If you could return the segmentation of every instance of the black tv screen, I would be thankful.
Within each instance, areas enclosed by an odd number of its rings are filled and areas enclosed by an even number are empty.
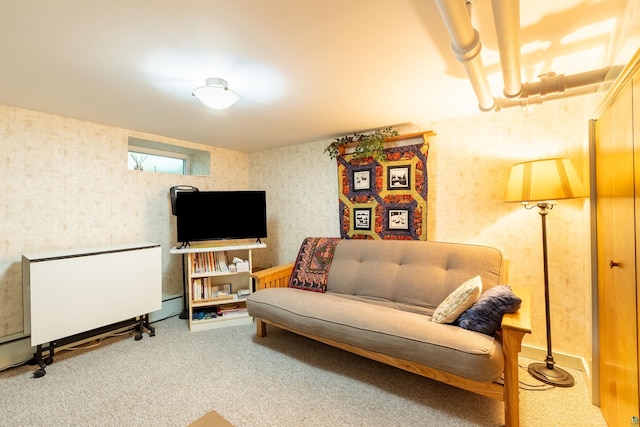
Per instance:
[[[184,245],[188,242],[227,239],[259,239],[267,237],[266,200],[265,191],[199,191],[197,192],[178,192],[176,196],[177,240]]]

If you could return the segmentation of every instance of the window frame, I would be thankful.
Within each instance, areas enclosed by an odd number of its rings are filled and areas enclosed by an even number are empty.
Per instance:
[[[183,170],[181,175],[191,175],[191,160],[189,155],[185,154],[162,150],[136,146],[134,145],[128,145],[128,156],[131,156],[131,154],[145,154],[172,159],[178,159],[183,161]],[[169,172],[158,172],[150,170],[143,170],[142,171],[158,173],[171,173]],[[127,170],[133,170],[132,168]]]

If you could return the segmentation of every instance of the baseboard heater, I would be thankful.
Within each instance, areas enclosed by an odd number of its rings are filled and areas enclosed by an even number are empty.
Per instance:
[[[152,337],[156,332],[149,323],[148,314],[162,308],[162,284],[161,247],[158,243],[140,243],[29,254],[24,254],[22,260],[24,320],[24,333],[30,335],[32,346],[37,348],[33,360],[40,366],[33,376],[40,377],[46,374],[44,367],[53,362],[54,350],[59,347],[113,330],[130,327],[137,328],[136,340],[140,340],[145,329]]]

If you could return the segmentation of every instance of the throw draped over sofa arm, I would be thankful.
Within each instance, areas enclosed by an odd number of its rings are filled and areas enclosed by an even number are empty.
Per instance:
[[[514,293],[522,299],[521,308],[515,313],[508,313],[503,316],[501,336],[504,359],[504,384],[497,382],[481,382],[459,376],[385,354],[375,352],[297,330],[293,328],[264,319],[257,318],[257,337],[266,337],[266,325],[270,324],[353,353],[411,372],[432,379],[436,380],[482,395],[505,402],[505,427],[519,427],[519,398],[518,355],[521,350],[521,344],[525,334],[531,333],[531,311],[529,290],[513,287]],[[294,262],[283,265],[269,268],[252,274],[256,282],[256,291],[271,288],[287,287],[294,268]]]

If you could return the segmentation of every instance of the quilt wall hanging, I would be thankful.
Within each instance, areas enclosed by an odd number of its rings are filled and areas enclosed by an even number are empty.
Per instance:
[[[427,201],[428,187],[427,164],[429,145],[428,138],[434,132],[422,132],[416,134],[404,135],[386,139],[384,153],[380,161],[370,157],[358,160],[351,154],[347,153],[336,157],[338,163],[339,207],[341,238],[350,239],[427,240]]]

